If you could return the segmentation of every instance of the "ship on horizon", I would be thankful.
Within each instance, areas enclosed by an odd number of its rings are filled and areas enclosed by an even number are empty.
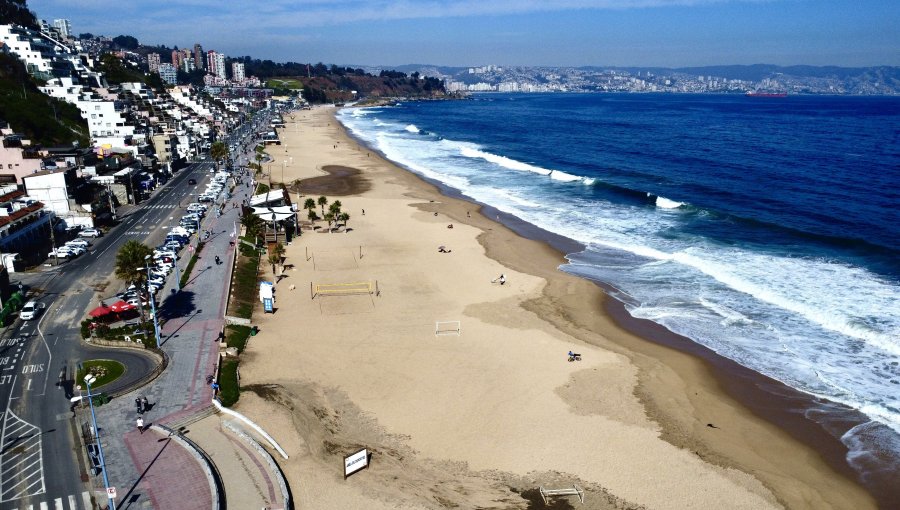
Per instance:
[[[760,90],[754,91],[748,91],[744,94],[748,97],[761,97],[778,98],[782,98],[787,97],[787,93],[785,92],[764,91]]]

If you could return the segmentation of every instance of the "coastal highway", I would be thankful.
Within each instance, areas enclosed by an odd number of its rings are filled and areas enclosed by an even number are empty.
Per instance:
[[[0,510],[23,509],[92,509],[91,498],[104,502],[105,495],[93,493],[92,486],[103,486],[85,467],[81,435],[83,425],[90,422],[89,412],[81,413],[78,420],[74,419],[69,398],[79,395],[75,373],[81,360],[100,358],[117,360],[129,367],[123,377],[98,391],[105,392],[130,385],[153,369],[155,362],[150,356],[136,349],[107,349],[85,345],[80,340],[80,324],[89,310],[99,305],[98,297],[109,298],[121,289],[114,286],[113,272],[118,248],[128,240],[135,239],[153,247],[162,241],[168,228],[177,225],[185,207],[198,192],[197,188],[212,167],[212,162],[200,162],[183,169],[150,199],[127,214],[107,236],[95,240],[88,252],[59,266],[27,277],[30,299],[34,299],[44,308],[35,320],[15,322],[0,335],[0,409],[3,413],[0,425]],[[197,186],[187,185],[190,178],[198,180]]]

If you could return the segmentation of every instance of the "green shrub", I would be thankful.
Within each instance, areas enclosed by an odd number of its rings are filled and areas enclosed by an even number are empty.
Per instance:
[[[243,352],[250,334],[251,327],[240,325],[228,325],[226,328],[226,343],[228,347],[233,347],[237,348],[238,352]]]
[[[224,358],[221,364],[218,381],[219,387],[219,397],[220,401],[224,407],[230,407],[238,401],[240,392],[239,388],[238,371],[239,361],[234,358]]]

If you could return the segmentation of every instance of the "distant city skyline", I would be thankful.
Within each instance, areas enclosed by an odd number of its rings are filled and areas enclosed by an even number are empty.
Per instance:
[[[358,65],[428,64],[454,66],[493,64],[509,66],[646,66],[673,67],[740,64],[871,66],[876,65],[900,65],[900,2],[885,0],[858,1],[834,0],[498,0],[486,1],[332,0],[270,0],[264,3],[193,0],[169,2],[93,0],[31,0],[28,4],[41,20],[70,19],[73,34],[132,35],[142,43],[193,48],[195,42],[233,57],[246,55],[277,61],[317,62]]]

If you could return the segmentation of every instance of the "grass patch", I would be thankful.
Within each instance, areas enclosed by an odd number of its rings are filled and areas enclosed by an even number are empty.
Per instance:
[[[240,393],[237,370],[238,372],[239,361],[234,358],[224,358],[221,364],[218,381],[219,387],[219,397],[220,401],[224,407],[230,407],[238,401]]]
[[[96,381],[91,386],[92,390],[98,388],[115,380],[124,374],[125,370],[125,366],[117,361],[97,359],[85,361],[81,364],[81,368],[77,371],[76,380],[79,383],[84,380],[85,376],[90,373],[96,377]]]
[[[199,257],[199,255],[203,248],[205,243],[201,241],[198,243],[197,248],[191,258],[186,268],[181,276],[180,283],[180,287],[183,288],[186,286],[190,278],[190,275]]]
[[[246,251],[242,249],[242,253],[237,262],[234,272],[234,280],[232,301],[231,304],[234,308],[233,315],[243,318],[250,319],[258,296],[258,275],[259,254],[257,251],[248,249]]]
[[[250,335],[251,327],[240,325],[228,325],[226,328],[226,343],[228,347],[233,347],[237,349],[240,354],[245,348]]]

